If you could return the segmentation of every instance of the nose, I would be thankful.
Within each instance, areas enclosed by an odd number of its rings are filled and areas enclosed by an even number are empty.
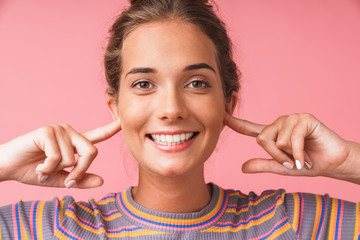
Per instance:
[[[170,122],[174,122],[178,120],[187,118],[188,116],[188,109],[187,109],[185,101],[180,89],[173,88],[171,89],[167,89],[163,91],[160,95],[158,103],[157,112],[157,117],[162,120],[164,120]]]

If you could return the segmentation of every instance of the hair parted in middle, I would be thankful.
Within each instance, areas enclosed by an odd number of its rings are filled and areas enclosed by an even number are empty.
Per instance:
[[[117,98],[120,85],[120,76],[122,69],[122,61],[124,61],[121,56],[123,42],[129,33],[143,24],[157,21],[172,20],[178,20],[191,23],[200,28],[211,40],[214,43],[216,50],[217,63],[219,68],[225,100],[229,102],[231,98],[231,92],[239,90],[240,86],[239,81],[241,74],[233,60],[232,51],[232,44],[226,30],[225,25],[217,16],[214,12],[213,7],[207,0],[131,0],[131,5],[127,10],[123,11],[113,24],[109,31],[110,36],[105,55],[104,61],[106,78],[109,86],[107,92],[108,94]]]

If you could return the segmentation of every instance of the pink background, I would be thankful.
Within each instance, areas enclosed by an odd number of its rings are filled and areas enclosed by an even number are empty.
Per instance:
[[[360,4],[358,0],[289,1],[283,0],[267,1],[218,0],[219,13],[227,24],[236,48],[236,59],[243,73],[241,99],[238,116],[258,123],[270,123],[281,115],[299,112],[311,112],[327,125],[345,138],[360,142],[359,131],[360,113],[359,109],[360,69]],[[102,1],[95,0],[77,1],[68,0],[58,1],[36,0],[29,1],[13,0],[0,0],[0,144],[35,128],[55,123],[69,123],[79,131],[84,131],[112,121],[105,106],[106,99],[104,73],[102,62],[103,49],[106,44],[107,30],[116,15],[127,5],[127,1],[112,0]],[[258,146],[253,138],[242,136],[227,129],[222,136],[215,153],[206,166],[206,178],[226,188],[237,188],[246,193],[251,190],[258,192],[271,188],[284,188],[288,191],[299,191],[321,193],[329,193],[335,197],[356,201],[360,199],[360,186],[345,182],[321,178],[286,177],[269,174],[246,175],[241,173],[241,164],[251,157],[267,157],[266,153]],[[134,162],[128,155],[120,134],[106,142],[98,144],[99,154],[90,171],[100,174],[105,180],[105,184],[100,188],[88,190],[41,188],[10,182],[1,183],[0,205],[17,201],[20,197],[24,200],[37,199],[50,199],[55,196],[72,195],[78,200],[86,200],[91,197],[98,199],[106,193],[120,191],[136,183],[136,170]]]

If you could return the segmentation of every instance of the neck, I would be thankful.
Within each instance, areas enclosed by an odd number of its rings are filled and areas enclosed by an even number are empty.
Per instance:
[[[189,174],[185,176],[175,177],[161,177],[152,175],[139,167],[139,181],[138,186],[132,189],[132,194],[134,201],[146,208],[162,212],[177,213],[183,213],[196,212],[201,210],[210,202],[211,196],[211,187],[206,185],[202,165],[201,169],[197,170],[197,173]]]

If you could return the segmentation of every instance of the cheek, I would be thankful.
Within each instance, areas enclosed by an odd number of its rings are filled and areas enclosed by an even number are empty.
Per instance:
[[[202,99],[202,101],[198,101],[193,104],[193,110],[194,114],[198,116],[207,128],[212,131],[217,132],[221,132],[223,124],[223,122],[225,111],[225,102],[223,99],[222,95],[217,94],[214,96],[209,96],[205,98]]]
[[[222,94],[218,94],[200,98],[192,105],[192,111],[193,115],[202,125],[204,132],[202,140],[200,144],[202,149],[204,149],[203,153],[206,160],[209,157],[215,148],[219,138],[221,132],[223,128],[223,121],[225,113],[225,102]]]
[[[136,98],[132,98],[124,94],[121,98],[119,96],[118,108],[119,116],[122,126],[122,130],[125,140],[130,145],[134,140],[133,138],[140,136],[139,134],[146,124],[149,118],[149,114],[151,114],[150,110],[149,103],[145,101],[139,102]],[[130,137],[131,139],[133,140],[129,141]]]

